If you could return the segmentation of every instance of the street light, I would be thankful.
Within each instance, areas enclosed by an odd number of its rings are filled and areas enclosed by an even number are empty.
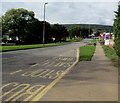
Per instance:
[[[91,33],[90,32],[90,23],[89,26],[89,37]]]
[[[80,42],[81,40],[81,27],[80,29]]]
[[[45,5],[49,3],[44,3],[44,15],[43,28],[43,45],[45,42]]]

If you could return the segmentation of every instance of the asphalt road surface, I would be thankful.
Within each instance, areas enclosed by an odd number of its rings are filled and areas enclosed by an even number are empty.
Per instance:
[[[55,83],[59,81],[62,76],[61,75],[65,76],[64,75],[66,70],[67,70],[74,64],[76,60],[77,48],[81,46],[84,46],[86,43],[91,41],[90,39],[86,39],[81,42],[74,42],[70,44],[66,45],[50,47],[41,48],[25,50],[21,50],[9,52],[3,52],[2,57],[2,86],[1,88],[3,92],[1,97],[0,95],[0,98],[4,101],[39,101],[44,94],[45,96],[45,93],[55,85]]]

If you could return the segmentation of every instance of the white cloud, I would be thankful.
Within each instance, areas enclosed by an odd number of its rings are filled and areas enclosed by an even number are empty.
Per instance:
[[[79,23],[85,24],[89,23],[96,24],[101,24],[112,25],[113,23],[114,15],[114,11],[116,11],[117,7],[117,2],[84,2],[49,2],[47,6],[46,4],[46,20],[50,22],[51,23],[60,23],[60,24],[64,23],[68,23],[81,24]],[[37,18],[40,18],[38,19],[43,20],[43,8],[44,2],[25,2],[3,2],[2,5],[3,9],[3,13],[0,13],[0,15],[5,13],[8,9],[15,8],[25,8],[25,9],[34,11]]]
[[[120,0],[1,0],[4,2],[118,2]]]
[[[55,9],[53,5],[49,6],[47,11],[46,10],[47,16],[47,20],[54,23],[58,22],[67,23],[84,23],[82,24],[86,23],[90,23],[105,24],[112,25],[113,23],[114,15],[114,11],[115,11],[117,7],[116,3],[94,3],[96,2],[92,3],[81,3],[77,2],[79,3],[63,3],[55,4]]]

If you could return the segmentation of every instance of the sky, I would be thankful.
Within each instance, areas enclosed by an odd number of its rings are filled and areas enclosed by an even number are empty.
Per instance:
[[[116,11],[118,6],[118,0],[115,1],[111,0],[102,0],[98,1],[92,0],[86,0],[82,1],[78,0],[76,3],[76,0],[69,0],[69,2],[64,0],[59,1],[55,0],[47,0],[49,1],[42,0],[41,2],[37,0],[34,0],[34,2],[31,0],[27,1],[29,0],[10,0],[12,1],[7,0],[3,0],[0,4],[1,6],[2,4],[2,11],[0,11],[0,16],[5,14],[6,11],[12,8],[16,8],[15,9],[19,8],[23,8],[28,10],[32,10],[35,14],[35,17],[42,21],[43,19],[44,12],[43,7],[44,9],[44,3],[47,2],[49,3],[46,6],[46,21],[47,21],[52,24],[57,24],[55,23],[64,24],[96,24],[109,25],[113,25],[114,19],[115,19],[115,15],[114,11]]]

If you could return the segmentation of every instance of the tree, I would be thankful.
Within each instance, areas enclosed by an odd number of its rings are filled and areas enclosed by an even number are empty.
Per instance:
[[[96,31],[95,36],[99,36],[100,35],[100,31]]]
[[[25,44],[37,44],[42,43],[42,26],[43,28],[42,22],[41,22],[37,19],[36,18],[31,20],[30,20],[27,22],[26,33],[24,37],[24,41],[23,39],[24,43]]]
[[[2,38],[2,18],[0,16],[0,38]]]
[[[75,26],[70,26],[68,29],[70,39],[71,38],[80,37],[84,38],[89,36],[89,34],[91,34],[93,32],[91,28],[90,29],[85,27],[83,28],[78,27],[80,26],[73,25]]]
[[[63,26],[58,24],[54,24],[52,27],[52,37],[55,38],[56,43],[58,41],[62,42],[60,41],[65,40],[68,35],[67,29]]]
[[[70,39],[71,38],[79,37],[80,36],[80,32],[81,28],[79,26],[73,25],[74,26],[70,26],[68,29]]]
[[[114,46],[117,54],[120,58],[120,5],[118,5],[118,11],[114,13],[116,13],[116,17],[114,21],[114,29],[115,41],[114,39],[115,45]]]
[[[88,35],[91,35],[93,31],[91,28],[89,28],[85,27],[81,29],[82,33],[81,31],[81,37],[85,38],[88,37],[90,36]]]
[[[34,13],[33,11],[29,11],[22,8],[18,8],[20,9],[12,9],[7,11],[3,17],[2,15],[2,21],[3,25],[2,29],[3,27],[3,35],[6,34],[8,34],[10,37],[15,38],[17,35],[19,42],[19,44],[23,42],[24,42],[24,40],[26,32],[27,22],[33,19],[34,19]]]
[[[49,22],[45,21],[45,43],[53,42],[52,41],[52,32],[51,28],[52,28]],[[42,35],[43,33],[43,28],[42,30]],[[43,25],[43,20],[42,23]]]

